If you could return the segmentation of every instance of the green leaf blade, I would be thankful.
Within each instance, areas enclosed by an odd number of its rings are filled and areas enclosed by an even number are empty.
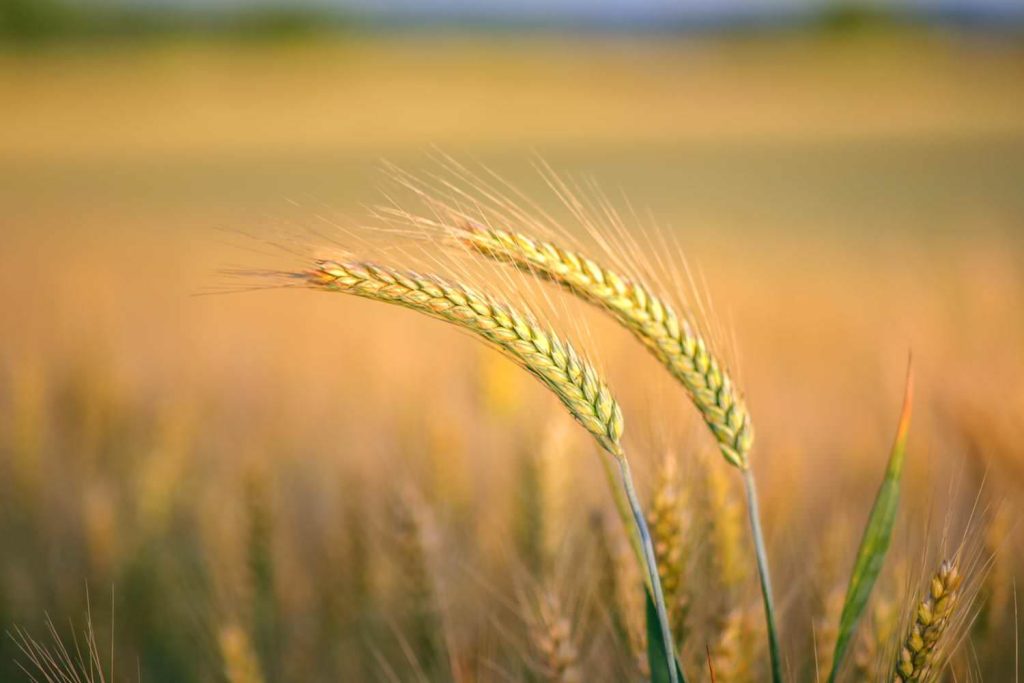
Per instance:
[[[884,477],[877,494],[863,534],[841,614],[838,635],[832,659],[832,666],[828,681],[834,683],[859,621],[884,562],[891,540],[899,503],[900,485],[913,402],[913,375],[909,365],[900,420]]]
[[[649,590],[645,589],[646,619],[647,651],[648,660],[651,676],[650,683],[670,683],[671,677],[668,666],[669,656],[665,651],[664,640],[657,611]],[[687,683],[682,668],[677,660],[675,660],[680,683]]]

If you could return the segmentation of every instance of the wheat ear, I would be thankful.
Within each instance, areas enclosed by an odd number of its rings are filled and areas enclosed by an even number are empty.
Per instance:
[[[437,277],[365,262],[345,263],[321,260],[315,269],[306,274],[307,285],[319,289],[336,291],[403,306],[467,329],[495,347],[545,384],[559,399],[577,421],[594,436],[603,449],[617,458],[624,457],[620,442],[623,425],[620,408],[592,365],[580,357],[571,345],[537,324],[531,317],[491,297]]]
[[[558,284],[591,303],[607,310],[643,343],[684,387],[718,442],[720,450],[728,462],[742,469],[749,468],[748,454],[753,442],[752,423],[743,400],[723,366],[710,352],[707,344],[685,317],[680,317],[668,302],[656,295],[650,288],[598,263],[578,252],[523,234],[461,220],[453,230],[457,238],[480,254],[505,262]]]
[[[324,260],[316,262],[316,267],[308,272],[288,275],[301,278],[310,288],[346,293],[411,309],[459,326],[496,348],[536,377],[556,395],[574,417],[615,460],[619,468],[625,497],[618,493],[618,487],[611,486],[619,511],[628,528],[634,528],[634,550],[645,569],[663,633],[666,653],[674,652],[665,603],[657,571],[654,549],[621,442],[623,423],[620,408],[594,367],[579,356],[570,344],[539,325],[532,317],[493,297],[438,277],[366,262],[341,262]],[[667,664],[672,683],[679,681],[683,673],[677,670],[674,657],[669,654]]]
[[[683,386],[714,436],[725,459],[743,473],[749,517],[765,610],[774,683],[782,681],[781,653],[775,621],[775,610],[755,482],[749,463],[749,454],[754,438],[752,422],[743,400],[724,367],[709,350],[708,345],[687,319],[676,314],[671,305],[645,285],[600,264],[580,253],[525,234],[480,224],[457,214],[451,231],[456,240],[484,256],[511,264],[515,267],[559,285],[583,299],[606,310],[641,341]]]
[[[926,596],[918,605],[912,622],[900,649],[895,667],[894,683],[902,683],[927,680],[939,651],[939,645],[957,605],[962,577],[955,561],[945,560],[938,571],[931,579]]]

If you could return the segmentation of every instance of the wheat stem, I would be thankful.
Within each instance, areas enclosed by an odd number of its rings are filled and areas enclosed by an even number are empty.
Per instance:
[[[747,469],[743,471],[750,523],[753,538],[766,619],[772,672],[772,680],[776,683],[782,682],[781,661],[781,653],[777,635],[774,603],[770,575],[760,519],[758,500],[754,478],[751,470]]]

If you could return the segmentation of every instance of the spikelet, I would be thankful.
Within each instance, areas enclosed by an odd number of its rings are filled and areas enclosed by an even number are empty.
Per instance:
[[[677,470],[676,459],[670,454],[664,457],[659,473],[655,490],[648,517],[660,577],[667,605],[670,624],[678,646],[685,640],[686,621],[689,609],[689,595],[686,582],[689,557],[687,538],[690,532],[687,516],[688,512]]]
[[[572,624],[564,612],[558,597],[552,591],[546,591],[541,598],[530,631],[531,642],[539,658],[539,678],[550,683],[578,683],[583,680],[579,650],[574,640]]]
[[[926,596],[917,606],[913,621],[900,648],[895,666],[894,683],[928,680],[935,672],[936,657],[941,653],[940,643],[957,605],[962,578],[955,560],[947,560],[942,563],[939,571],[931,578]]]
[[[258,661],[247,633],[235,623],[228,623],[220,629],[218,640],[224,668],[225,677],[229,683],[263,683],[264,679]]]
[[[308,286],[317,289],[342,292],[402,306],[451,323],[469,331],[498,349],[550,388],[578,422],[587,429],[607,452],[619,458],[623,455],[621,446],[622,416],[618,405],[592,365],[580,357],[572,346],[553,333],[539,326],[531,317],[507,304],[462,285],[451,283],[438,277],[364,262],[343,263],[332,261],[318,261],[315,269],[301,275]]]
[[[716,439],[725,460],[742,469],[749,468],[748,453],[753,443],[753,427],[743,400],[725,369],[687,318],[678,316],[670,304],[645,285],[597,263],[583,254],[523,234],[488,226],[460,218],[451,229],[458,241],[482,255],[512,264],[518,268],[554,282],[583,299],[605,309],[640,340],[685,388]]]

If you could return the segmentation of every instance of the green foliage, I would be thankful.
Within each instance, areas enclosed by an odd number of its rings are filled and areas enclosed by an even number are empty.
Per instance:
[[[669,657],[664,647],[665,640],[662,632],[657,610],[651,596],[650,591],[645,589],[645,604],[647,639],[647,649],[648,659],[651,675],[651,683],[668,683],[672,680],[668,665]],[[676,658],[676,669],[680,683],[687,683],[682,667]]]
[[[910,422],[913,394],[912,372],[908,369],[904,400],[899,424],[884,478],[875,499],[860,545],[841,614],[838,635],[832,661],[832,669],[829,676],[830,683],[835,680],[856,628],[884,562],[890,543],[899,503],[899,487],[905,455],[906,441]]]

